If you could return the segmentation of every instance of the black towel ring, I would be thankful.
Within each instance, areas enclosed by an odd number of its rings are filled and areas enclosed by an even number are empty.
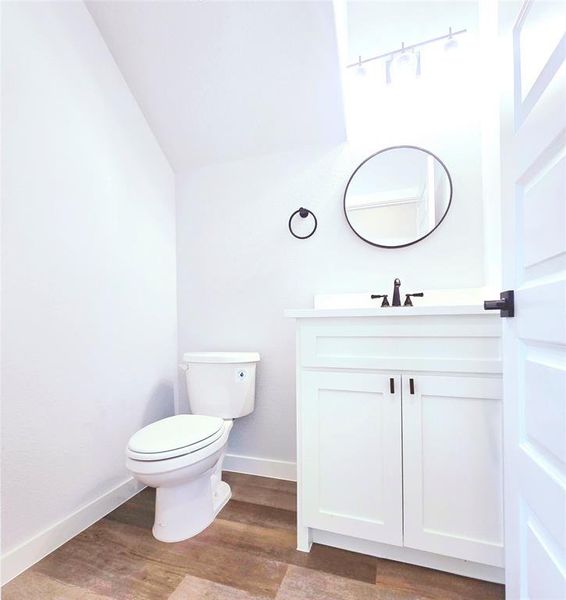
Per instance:
[[[290,216],[288,224],[289,230],[293,236],[299,239],[306,239],[312,236],[315,232],[317,228],[317,219],[313,212],[308,209],[301,207]],[[298,214],[303,219],[307,218],[309,214],[313,216],[314,222],[314,226],[312,230],[308,235],[302,236],[298,235],[293,231],[292,224],[292,219]]]

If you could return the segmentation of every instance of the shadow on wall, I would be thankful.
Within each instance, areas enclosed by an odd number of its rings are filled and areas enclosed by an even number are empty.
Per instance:
[[[76,506],[84,506],[91,502],[93,498],[97,498],[123,483],[131,477],[126,468],[126,448],[129,437],[141,428],[163,418],[174,415],[175,411],[175,391],[173,383],[169,380],[160,380],[147,396],[145,407],[141,420],[137,425],[133,424],[134,430],[120,433],[120,444],[114,446],[110,453],[112,461],[117,461],[123,465],[121,472],[113,471],[113,477],[99,480],[90,488],[83,490]],[[107,435],[116,435],[115,431],[109,431]],[[90,465],[85,463],[84,468],[89,469]],[[107,425],[112,430],[112,422]],[[125,502],[130,496],[122,498]],[[119,447],[119,456],[116,455]]]
[[[155,387],[150,395],[143,415],[142,426],[145,426],[158,420],[175,414],[175,392],[174,387],[171,381],[161,380]]]

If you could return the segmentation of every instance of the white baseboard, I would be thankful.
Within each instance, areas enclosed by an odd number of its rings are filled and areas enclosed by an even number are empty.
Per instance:
[[[294,462],[245,456],[233,454],[226,454],[224,459],[223,470],[234,472],[261,476],[292,481],[296,481],[296,463]]]
[[[3,585],[77,535],[129,499],[145,487],[131,477],[97,499],[80,508],[68,516],[2,556],[0,560],[1,584]]]

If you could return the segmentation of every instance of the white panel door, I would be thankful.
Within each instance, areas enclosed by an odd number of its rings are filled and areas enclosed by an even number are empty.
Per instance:
[[[300,474],[302,485],[302,522],[304,526],[389,544],[402,545],[401,393],[399,376],[361,373],[327,372],[304,371],[301,375],[301,408],[302,454],[300,458]]]
[[[404,488],[404,546],[495,566],[503,566],[503,560],[502,386],[500,378],[455,376],[416,375],[403,374],[403,448]]]
[[[566,61],[566,1],[533,0],[525,2],[500,2],[500,31],[505,60],[501,77],[504,84],[501,107],[502,141],[503,287],[515,290],[515,318],[503,319],[505,504],[506,590],[510,599],[563,600],[566,596]]]

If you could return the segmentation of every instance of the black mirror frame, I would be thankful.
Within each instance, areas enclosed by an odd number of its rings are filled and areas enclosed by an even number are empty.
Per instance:
[[[399,145],[389,147],[381,150],[371,155],[359,164],[350,177],[345,188],[343,199],[343,208],[345,217],[348,224],[354,233],[365,242],[373,246],[383,248],[390,249],[407,247],[415,244],[423,240],[432,234],[440,225],[444,220],[450,209],[453,196],[453,185],[450,173],[442,160],[435,154],[421,147],[410,145]],[[449,201],[443,216],[433,229],[432,229],[425,235],[411,242],[393,246],[378,244],[365,238],[356,231],[348,218],[346,207],[346,198],[349,186],[359,169],[367,162],[379,154],[396,149],[402,149],[404,148],[415,149],[427,153],[438,161],[443,168],[447,175],[450,187],[450,194]]]

